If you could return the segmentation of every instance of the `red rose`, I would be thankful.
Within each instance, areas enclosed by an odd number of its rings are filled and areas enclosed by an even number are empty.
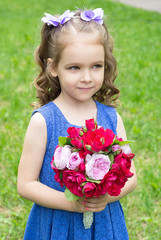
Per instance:
[[[81,158],[85,158],[85,153],[84,155],[85,151],[86,150],[82,149],[79,151],[79,155]]]
[[[120,171],[122,171],[122,172],[125,176],[129,178],[133,176],[133,173],[130,172],[131,164],[131,160],[134,156],[134,154],[130,154],[128,155],[124,153],[123,153],[116,155],[114,161],[114,165],[113,163],[112,169],[120,167]],[[117,166],[118,165],[120,166]]]
[[[115,169],[110,170],[107,174],[106,174],[104,178],[101,182],[100,184],[102,188],[102,192],[107,192],[109,195],[114,196],[118,196],[120,194],[121,190],[121,188],[123,188],[127,179],[121,172]]]
[[[112,143],[114,139],[115,135],[112,130],[108,129],[104,130],[104,128],[102,127],[98,129],[97,129],[94,131],[89,131],[85,133],[84,133],[83,137],[84,143],[86,149],[89,150],[89,146],[90,146],[92,151],[96,152],[103,151],[107,151],[107,149]]]
[[[85,149],[89,150],[89,145],[91,149],[90,150],[97,152],[101,151],[102,149],[102,136],[98,135],[96,131],[98,131],[96,130],[94,131],[89,131],[85,133],[83,137],[84,137],[84,145]]]
[[[104,184],[102,184],[102,182],[99,184],[97,184],[97,195],[95,196],[100,197],[98,196],[103,195],[107,193],[107,191],[105,187],[104,188]]]
[[[72,170],[65,169],[64,171],[63,169],[63,181],[65,186],[74,194],[81,197],[83,196],[81,184],[86,181],[85,175],[82,173]]]
[[[115,135],[112,130],[108,129],[105,130],[105,137],[104,135],[105,142],[104,146],[105,144],[105,148],[110,146],[113,142],[115,137]]]
[[[83,147],[82,141],[81,140],[77,138],[73,138],[71,141],[71,143],[75,148],[80,149]]]
[[[94,153],[90,151],[83,148],[79,151],[79,155],[81,158],[85,158],[87,155],[88,154],[92,154]]]
[[[107,191],[109,195],[113,196],[117,196],[121,193],[121,189],[119,185],[118,184],[114,182],[111,186],[108,187]]]
[[[85,164],[87,163],[81,163],[78,167],[78,171],[83,173],[84,171],[85,173]]]
[[[97,195],[97,185],[96,184],[91,182],[87,182],[83,188],[84,195],[87,197],[93,197]]]
[[[73,127],[69,127],[67,130],[67,132],[69,136],[69,138],[78,138],[79,137],[79,133],[81,129],[79,128]]]
[[[88,119],[90,120],[86,120],[85,123],[86,126],[89,131],[94,130],[97,128],[97,123],[96,125],[94,119]]]

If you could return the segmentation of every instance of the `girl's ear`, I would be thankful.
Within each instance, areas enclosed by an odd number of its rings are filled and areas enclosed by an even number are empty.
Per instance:
[[[51,77],[57,77],[58,75],[56,70],[57,69],[53,67],[54,65],[52,62],[54,61],[50,58],[48,58],[47,61],[47,65],[51,65],[49,67],[51,75],[53,76]]]

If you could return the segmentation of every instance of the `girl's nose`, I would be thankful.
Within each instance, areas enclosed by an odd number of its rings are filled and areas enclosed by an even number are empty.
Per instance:
[[[90,70],[84,70],[82,74],[81,81],[84,82],[91,82],[92,80],[92,79],[91,75]]]

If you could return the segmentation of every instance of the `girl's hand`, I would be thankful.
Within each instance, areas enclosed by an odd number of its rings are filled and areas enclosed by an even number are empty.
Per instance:
[[[105,209],[106,206],[108,202],[108,197],[110,196],[106,193],[105,195],[102,195],[97,198],[98,197],[88,198],[83,197],[81,198],[77,201],[73,202],[74,206],[74,209],[73,210],[77,212],[81,212],[83,213],[87,211],[92,212],[99,212]]]
[[[86,212],[85,205],[85,197],[81,197],[79,200],[75,201],[72,202],[72,211],[77,212],[83,213]]]
[[[108,203],[108,199],[109,195],[106,193],[105,195],[101,195],[97,198],[98,197],[89,198],[85,198],[84,207],[85,205],[85,210],[91,212],[99,212],[105,209],[105,208]]]

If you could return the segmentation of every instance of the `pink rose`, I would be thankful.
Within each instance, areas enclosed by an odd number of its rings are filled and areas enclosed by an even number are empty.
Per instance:
[[[87,154],[85,158],[85,161],[86,163],[90,161],[92,157],[92,155],[88,154]]]
[[[79,173],[79,172],[73,170],[69,170],[65,169],[63,172],[63,182],[66,187],[74,194],[81,197],[83,196],[82,188],[81,184],[86,181],[85,175],[83,173]]]
[[[87,197],[93,197],[97,195],[97,184],[91,182],[87,182],[83,188],[84,195]]]
[[[67,167],[68,169],[73,170],[79,166],[79,164],[83,163],[84,161],[84,160],[82,157],[81,159],[78,152],[74,152],[70,155],[69,159],[69,163],[68,161]]]
[[[109,171],[111,162],[108,156],[107,155],[99,154],[94,153],[91,157],[90,161],[89,159],[89,155],[87,155],[88,161],[86,164],[86,173],[89,178],[96,180],[102,180],[106,173]]]
[[[57,169],[62,170],[66,168],[69,161],[70,156],[71,154],[71,150],[70,146],[67,145],[63,147],[58,146],[60,147],[56,148],[54,155],[54,162]]]
[[[121,146],[122,153],[129,154],[133,152],[131,150],[129,144],[128,144]]]
[[[129,144],[126,144],[121,146],[118,144],[112,146],[112,151],[114,152],[119,151],[126,154],[130,154],[131,152],[131,150]]]
[[[121,149],[121,146],[118,144],[114,145],[112,147],[112,152],[115,152]]]

